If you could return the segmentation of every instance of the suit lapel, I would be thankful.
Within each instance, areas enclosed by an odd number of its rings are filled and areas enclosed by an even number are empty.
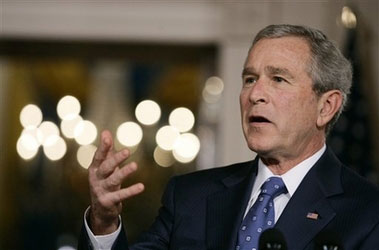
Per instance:
[[[329,203],[328,198],[332,196],[337,195],[343,192],[340,180],[340,163],[331,151],[328,148],[323,155],[311,170],[307,174],[294,194],[287,205],[275,226],[283,233],[288,245],[288,249],[304,249],[312,240],[335,216],[335,212]]]
[[[207,200],[207,216],[206,237],[207,249],[232,249],[235,247],[238,228],[243,218],[244,212],[250,197],[253,184],[254,183],[257,171],[257,159],[253,162],[244,163],[247,166],[244,166],[231,175],[221,180],[223,187],[220,191],[209,196]]]

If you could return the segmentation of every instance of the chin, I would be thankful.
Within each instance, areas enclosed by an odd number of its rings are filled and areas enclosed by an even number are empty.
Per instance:
[[[263,141],[262,143],[258,140],[256,139],[254,140],[250,138],[247,142],[249,149],[255,152],[260,155],[265,155],[269,153],[270,151],[270,146],[266,144]]]

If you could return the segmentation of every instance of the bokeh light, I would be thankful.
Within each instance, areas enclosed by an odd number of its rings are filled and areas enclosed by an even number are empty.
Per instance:
[[[53,161],[55,161],[61,159],[65,154],[67,150],[67,146],[65,142],[62,137],[56,136],[52,136],[50,137],[55,139],[51,140],[51,141],[55,143],[51,144],[45,145],[43,147],[43,151],[47,158]]]
[[[208,78],[205,84],[205,88],[207,92],[213,95],[220,95],[222,92],[224,88],[224,84],[221,78],[215,76],[211,76],[213,77]]]
[[[38,139],[40,132],[38,128],[34,128],[30,127],[23,129],[23,130],[20,137],[20,142],[24,148],[28,149],[26,150],[34,151],[38,149],[38,148],[41,144]]]
[[[45,146],[49,146],[55,144],[56,141],[55,141],[59,135],[59,129],[57,126],[57,125],[50,121],[43,121],[38,128],[38,132],[37,134],[39,143]]]
[[[195,122],[195,118],[191,110],[187,109],[189,108],[180,107],[175,109],[170,113],[169,118],[169,124],[174,127],[180,132],[186,132],[192,129],[193,126]]]
[[[75,136],[75,129],[78,124],[83,120],[81,116],[79,115],[69,120],[62,120],[60,126],[62,133],[66,138],[73,139]]]
[[[219,100],[224,89],[224,84],[221,78],[215,76],[211,76],[213,77],[208,78],[205,84],[202,94],[204,100],[208,103],[214,103],[218,101]]]
[[[16,147],[17,152],[20,157],[26,160],[32,159],[37,153],[38,151],[38,147],[29,147],[25,145],[28,145],[28,140],[31,138],[26,138],[22,136],[21,135],[17,142]],[[36,141],[38,140],[34,139],[36,143]]]
[[[161,110],[158,104],[155,102],[151,100],[144,100],[138,104],[136,108],[135,113],[137,119],[141,124],[148,125],[152,125],[156,123],[157,123],[160,118],[161,114]]]
[[[182,163],[188,163],[195,159],[200,149],[200,142],[196,135],[195,135],[191,133],[184,133],[186,134],[181,134],[179,138],[176,141],[173,150],[173,155],[176,160]]]
[[[351,29],[355,28],[357,24],[357,20],[356,16],[352,10],[352,9],[346,6],[344,6],[342,10],[341,17],[342,24],[347,28]]]
[[[60,250],[75,250],[77,249],[71,246],[61,246],[57,249]]]
[[[60,247],[56,250],[76,250],[76,248],[72,246],[76,246],[77,244],[77,237],[71,234],[67,234],[67,233],[65,234],[60,234],[57,240],[56,241],[56,245]]]
[[[86,145],[90,144],[94,142],[97,136],[97,129],[95,125],[91,121],[87,120],[83,120],[78,122],[78,123],[75,127],[74,134],[74,138],[76,142],[80,145]]]
[[[25,128],[34,128],[38,126],[42,121],[43,117],[42,112],[39,107],[33,104],[28,104],[21,110],[20,115],[20,119],[21,125]]]
[[[171,151],[167,151],[162,149],[158,146],[157,146],[154,151],[153,156],[155,161],[159,166],[164,167],[168,167],[172,166],[175,162],[175,160],[173,156]]]
[[[57,105],[57,112],[59,117],[63,120],[70,120],[79,115],[81,108],[80,101],[79,103],[78,99],[73,96],[67,95],[60,99],[60,100]]]
[[[142,129],[141,128],[137,123],[133,122],[125,122],[118,127],[117,132],[117,138],[120,143],[125,146],[129,148],[135,147],[141,142],[143,135]]]
[[[172,150],[175,142],[180,135],[179,131],[175,127],[166,125],[168,126],[164,126],[159,129],[156,135],[156,142],[161,149],[168,151]]]
[[[97,149],[97,147],[91,144],[87,145],[84,145],[80,146],[77,152],[77,159],[79,163],[83,168],[88,169],[88,168],[92,162],[93,157]]]

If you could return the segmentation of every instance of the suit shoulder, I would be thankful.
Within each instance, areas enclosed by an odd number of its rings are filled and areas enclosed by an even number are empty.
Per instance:
[[[175,196],[177,201],[184,202],[193,201],[194,199],[198,201],[201,200],[208,195],[212,193],[221,191],[225,189],[225,185],[223,181],[228,178],[234,178],[241,179],[247,176],[254,165],[254,161],[250,161],[246,162],[243,162],[221,167],[197,171],[191,173],[173,177],[169,182],[167,189],[176,194]]]
[[[343,165],[342,170],[341,180],[345,192],[355,199],[361,200],[363,202],[367,204],[371,204],[379,209],[379,187],[374,184],[370,182],[366,179],[359,175],[351,169]]]
[[[355,190],[358,192],[370,192],[379,193],[379,187],[369,181],[363,177],[359,175],[354,171],[346,166],[342,165],[342,183],[345,183],[345,187]]]
[[[196,179],[197,180],[205,179],[207,180],[214,179],[218,179],[226,177],[236,172],[238,172],[244,169],[248,169],[252,166],[253,162],[254,161],[245,161],[247,162],[242,162],[236,163],[229,165],[218,167],[202,170],[200,170],[190,173],[175,177],[180,181]]]

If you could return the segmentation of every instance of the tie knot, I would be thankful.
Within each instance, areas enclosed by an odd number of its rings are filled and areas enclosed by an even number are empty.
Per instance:
[[[262,185],[261,190],[261,194],[265,194],[269,195],[274,198],[275,197],[280,195],[281,194],[286,193],[288,192],[286,187],[281,177],[269,177]]]

